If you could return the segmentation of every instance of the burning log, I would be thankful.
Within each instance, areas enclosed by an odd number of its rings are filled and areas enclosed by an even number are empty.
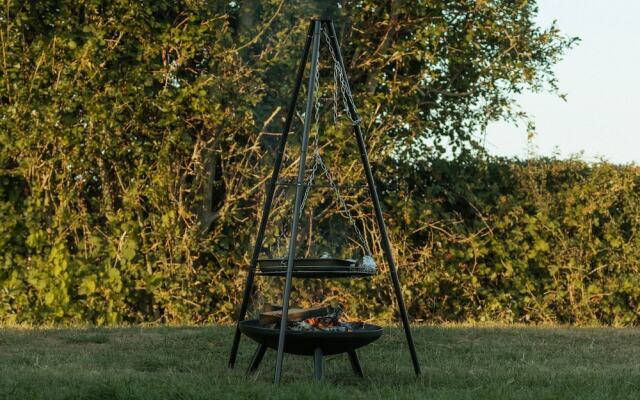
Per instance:
[[[348,322],[340,321],[342,314],[342,309],[340,306],[334,307],[325,307],[319,306],[307,309],[295,308],[289,309],[288,316],[288,329],[295,331],[307,332],[308,331],[345,332],[349,332],[363,327],[363,322]],[[274,328],[278,326],[282,316],[281,309],[273,310],[279,306],[269,305],[269,311],[265,311],[260,314],[259,322],[263,326]]]
[[[295,322],[305,320],[310,318],[326,316],[330,313],[330,309],[326,307],[315,307],[308,309],[294,308],[288,309],[288,322]],[[262,312],[259,317],[260,323],[263,325],[270,325],[279,323],[282,317],[282,310],[277,310],[273,311]]]
[[[271,303],[268,303],[263,306],[263,312],[275,311],[282,310],[282,306],[280,305],[275,304]]]

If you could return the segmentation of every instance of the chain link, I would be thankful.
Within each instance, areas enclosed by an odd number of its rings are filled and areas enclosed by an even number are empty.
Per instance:
[[[326,178],[334,192],[341,208],[338,212],[349,221],[349,223],[353,228],[361,245],[362,245],[368,256],[372,253],[363,235],[358,227],[349,207],[347,206],[346,202],[340,193],[337,186],[334,181],[332,176],[328,168],[327,168],[319,154],[318,154],[317,158],[320,165]]]
[[[361,123],[361,119],[358,115],[350,88],[341,66],[335,54],[328,34],[326,30],[322,30],[323,35],[328,46],[331,57],[333,61],[334,75],[338,76],[340,83],[340,87],[344,108],[349,119],[353,125],[358,125]],[[349,110],[349,103],[353,105],[354,114],[353,116]]]
[[[337,124],[339,111],[338,110],[338,69],[336,64],[334,61],[333,68],[333,88],[332,92],[333,114],[333,122],[335,126]],[[324,32],[326,36],[326,32],[322,31]]]

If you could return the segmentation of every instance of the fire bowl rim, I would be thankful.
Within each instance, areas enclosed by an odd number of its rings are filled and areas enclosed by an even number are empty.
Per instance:
[[[383,328],[377,325],[365,323],[363,329],[359,329],[348,332],[322,331],[299,331],[287,330],[285,338],[285,347],[284,351],[291,354],[306,355],[313,355],[315,348],[321,348],[324,355],[330,355],[348,352],[369,344],[382,336]],[[279,333],[279,329],[262,327],[257,319],[244,320],[240,322],[240,331],[255,341],[268,347],[276,350]]]

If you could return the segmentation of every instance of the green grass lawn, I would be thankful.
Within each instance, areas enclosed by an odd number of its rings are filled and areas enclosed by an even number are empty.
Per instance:
[[[640,329],[591,328],[469,327],[420,327],[415,329],[416,343],[423,367],[423,376],[414,377],[402,330],[389,327],[379,341],[358,351],[367,377],[360,380],[353,375],[346,355],[327,357],[325,381],[319,384],[312,381],[312,359],[308,357],[286,356],[283,384],[278,387],[272,386],[275,351],[268,352],[257,375],[248,378],[244,372],[256,345],[244,337],[236,369],[231,371],[225,366],[234,328],[229,326],[171,327],[97,329],[21,329],[5,328],[0,331],[0,399],[325,399],[376,399],[399,398],[424,399],[640,399]]]

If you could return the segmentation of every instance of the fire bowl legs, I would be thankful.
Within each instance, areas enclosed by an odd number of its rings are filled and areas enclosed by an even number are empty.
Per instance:
[[[348,352],[348,356],[353,370],[355,374],[361,378],[365,377],[364,376],[362,368],[359,359],[355,350],[352,350]]]
[[[314,352],[314,377],[316,381],[322,381],[324,374],[324,362],[323,353],[321,348],[316,348]],[[358,377],[363,378],[364,376],[362,368],[359,359],[355,350],[352,350],[347,352],[353,371]]]
[[[313,355],[314,375],[314,379],[317,381],[322,381],[324,374],[324,355],[321,348],[316,348]],[[259,344],[246,371],[247,374],[253,374],[257,371],[259,366],[262,361],[267,349],[267,345]],[[358,377],[363,378],[364,374],[359,359],[355,350],[352,350],[347,352],[350,363],[353,371]]]
[[[256,372],[266,352],[267,348],[264,344],[259,344],[256,350],[249,366],[247,370],[247,374],[252,374]]]
[[[320,381],[323,379],[324,371],[324,364],[323,353],[321,349],[322,348],[316,348],[314,352],[314,377],[316,381]]]

